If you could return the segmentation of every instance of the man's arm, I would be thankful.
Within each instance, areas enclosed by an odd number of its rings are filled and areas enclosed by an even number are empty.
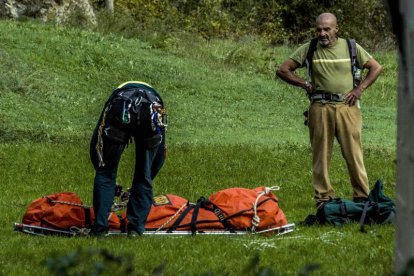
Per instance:
[[[360,99],[364,90],[366,89],[375,82],[382,70],[382,66],[373,58],[372,58],[366,62],[363,67],[364,69],[368,69],[368,73],[365,79],[356,87],[349,92],[344,98],[345,102],[350,105],[354,105],[358,99]]]
[[[300,64],[292,59],[288,58],[276,71],[276,75],[283,80],[290,84],[304,88],[308,93],[313,93],[314,89],[311,83],[297,76],[294,72],[296,69],[300,67]]]

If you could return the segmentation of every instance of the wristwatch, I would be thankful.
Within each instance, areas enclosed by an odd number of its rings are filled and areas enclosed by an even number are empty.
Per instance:
[[[308,81],[306,79],[303,86],[305,90],[307,90],[312,87],[312,84]]]

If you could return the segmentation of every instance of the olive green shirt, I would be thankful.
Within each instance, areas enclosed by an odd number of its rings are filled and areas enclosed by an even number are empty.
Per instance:
[[[312,76],[311,81],[316,89],[332,93],[346,93],[353,89],[353,78],[351,70],[351,62],[348,45],[346,39],[338,38],[337,42],[333,45],[326,47],[322,47],[317,42],[317,48],[313,55]],[[288,56],[303,67],[306,58],[310,43],[309,42],[299,47],[292,55]],[[357,61],[361,68],[372,56],[367,52],[358,44],[356,44]]]

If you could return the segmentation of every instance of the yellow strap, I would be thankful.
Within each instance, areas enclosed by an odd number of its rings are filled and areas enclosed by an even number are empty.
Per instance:
[[[130,81],[123,83],[116,88],[121,88],[126,85],[129,84],[133,83],[138,84],[142,84],[148,86],[152,88],[152,86],[147,83],[139,81]]]

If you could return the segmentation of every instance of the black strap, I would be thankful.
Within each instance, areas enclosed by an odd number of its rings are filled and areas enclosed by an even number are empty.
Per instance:
[[[89,228],[91,225],[92,224],[91,219],[91,208],[87,206],[84,206],[85,222],[85,227]]]
[[[309,77],[310,79],[312,74],[313,58],[314,52],[316,51],[317,47],[317,43],[318,39],[317,38],[313,38],[310,42],[310,43],[305,61],[305,64],[307,68],[307,73]]]
[[[126,221],[121,215],[118,215],[118,217],[120,221],[120,229],[122,233],[123,233],[127,232],[127,228]]]
[[[170,233],[176,230],[179,226],[182,221],[190,211],[194,209],[195,206],[193,205],[189,205],[189,203],[188,202],[187,207],[180,215],[176,220],[172,226],[167,230],[167,233]]]
[[[357,54],[356,43],[355,39],[348,39],[345,41],[347,41],[349,52],[350,57],[351,61],[351,71],[353,78],[353,84],[355,88],[357,85],[358,84],[355,76],[356,72],[360,66],[357,59]]]
[[[340,204],[340,206],[342,218],[343,223],[348,223],[349,221],[349,219],[347,215],[348,214],[347,211],[345,202],[341,200],[339,200]]]
[[[219,220],[223,225],[226,230],[232,230],[229,228],[231,228],[227,220],[228,219],[225,215],[224,213],[217,205],[210,201],[205,202],[213,207],[212,210],[215,215],[216,215]]]
[[[195,207],[194,205],[194,210],[192,216],[191,222],[190,224],[192,235],[195,235],[197,230],[197,219],[200,207],[202,203],[205,199],[206,198],[202,197],[198,200],[197,201]]]
[[[359,223],[360,225],[360,231],[362,232],[366,232],[364,226],[365,219],[367,214],[368,208],[371,204],[371,202],[370,201],[366,201],[364,205],[363,211],[361,215]]]

